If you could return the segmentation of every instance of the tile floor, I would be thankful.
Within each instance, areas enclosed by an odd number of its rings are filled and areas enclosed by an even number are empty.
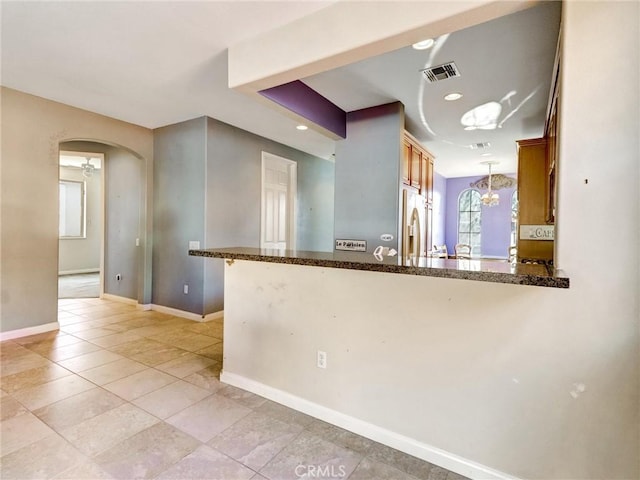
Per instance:
[[[2,479],[202,479],[263,479],[333,478],[355,480],[390,479],[397,480],[462,480],[461,476],[240,389],[219,382],[222,355],[223,321],[199,323],[155,312],[141,312],[131,306],[99,299],[59,300],[59,331],[1,342],[0,424],[1,442],[0,475]]]

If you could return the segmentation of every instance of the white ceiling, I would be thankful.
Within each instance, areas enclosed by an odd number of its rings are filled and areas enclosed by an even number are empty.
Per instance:
[[[487,174],[489,168],[479,162],[490,160],[500,162],[492,168],[495,173],[515,173],[517,169],[515,140],[542,137],[560,21],[560,2],[544,2],[538,6],[440,37],[432,49],[419,51],[408,47],[304,79],[303,81],[346,111],[350,111],[400,100],[405,106],[406,126],[436,157],[436,171],[447,177],[454,177]],[[502,107],[498,120],[499,129],[465,131],[460,121],[465,112],[491,101],[500,103]],[[428,84],[420,70],[452,61],[456,63],[460,76]],[[461,92],[464,97],[454,102],[446,102],[443,97],[450,92]],[[481,150],[471,149],[469,145],[488,141],[491,147]]]
[[[277,28],[329,5],[332,1],[209,1],[192,2],[172,1],[128,1],[124,2],[96,1],[3,1],[1,5],[1,82],[4,86],[150,128],[155,128],[206,115],[258,134],[326,158],[334,152],[334,142],[311,130],[302,133],[295,129],[295,121],[227,87],[227,47],[268,30]]]
[[[294,120],[227,87],[227,47],[305,16],[333,3],[328,1],[120,2],[1,2],[1,85],[150,128],[155,128],[206,115],[327,159],[333,152],[335,142],[310,129],[299,133]],[[557,35],[559,15],[554,5],[543,1],[542,6],[451,34],[439,47],[424,53],[407,48],[303,80],[347,111],[399,100],[406,104],[407,126],[437,157],[436,170],[448,177],[487,173],[478,164],[480,156],[463,145],[490,140],[493,158],[502,162],[494,171],[515,172],[515,139],[541,135]],[[536,93],[497,130],[465,132],[459,124],[462,112],[490,100],[499,101],[511,91],[517,92],[503,102],[501,119],[535,89]],[[454,60],[463,76],[425,86],[423,100],[419,101],[422,82],[418,69]],[[454,89],[465,95],[457,102],[445,104],[441,95]],[[422,122],[418,105],[422,105],[423,116],[435,135],[428,134]]]

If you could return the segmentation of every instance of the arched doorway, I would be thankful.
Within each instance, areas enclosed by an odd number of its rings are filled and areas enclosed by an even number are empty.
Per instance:
[[[141,156],[119,145],[97,140],[74,139],[59,142],[59,152],[100,155],[103,159],[99,174],[94,171],[94,177],[85,182],[87,194],[92,186],[94,190],[100,190],[100,197],[93,196],[93,202],[99,201],[99,206],[87,204],[86,213],[93,212],[93,218],[86,218],[85,234],[89,232],[89,225],[94,235],[99,235],[98,269],[99,273],[99,296],[103,298],[112,298],[131,303],[145,303],[145,282],[148,250],[146,246],[147,217],[146,206],[146,163]],[[59,268],[70,250],[67,243],[75,241],[75,250],[79,251],[83,239],[61,239],[59,241]]]

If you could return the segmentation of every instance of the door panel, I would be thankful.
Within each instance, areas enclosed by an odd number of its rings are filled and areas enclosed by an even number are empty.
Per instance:
[[[268,248],[281,249],[294,248],[294,239],[295,183],[295,162],[263,152],[262,217],[260,248]]]

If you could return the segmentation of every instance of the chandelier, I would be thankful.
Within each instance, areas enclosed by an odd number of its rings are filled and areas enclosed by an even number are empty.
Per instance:
[[[499,163],[492,161],[488,161],[486,162],[482,162],[483,164],[487,164],[489,168],[488,185],[488,190],[481,197],[481,201],[483,205],[491,207],[499,204],[499,196],[497,192],[492,191],[492,187],[491,172],[492,164]]]
[[[86,157],[86,163],[85,163],[81,165],[82,173],[84,177],[88,178],[92,177],[93,174],[95,170],[95,166],[91,164],[91,157]]]

